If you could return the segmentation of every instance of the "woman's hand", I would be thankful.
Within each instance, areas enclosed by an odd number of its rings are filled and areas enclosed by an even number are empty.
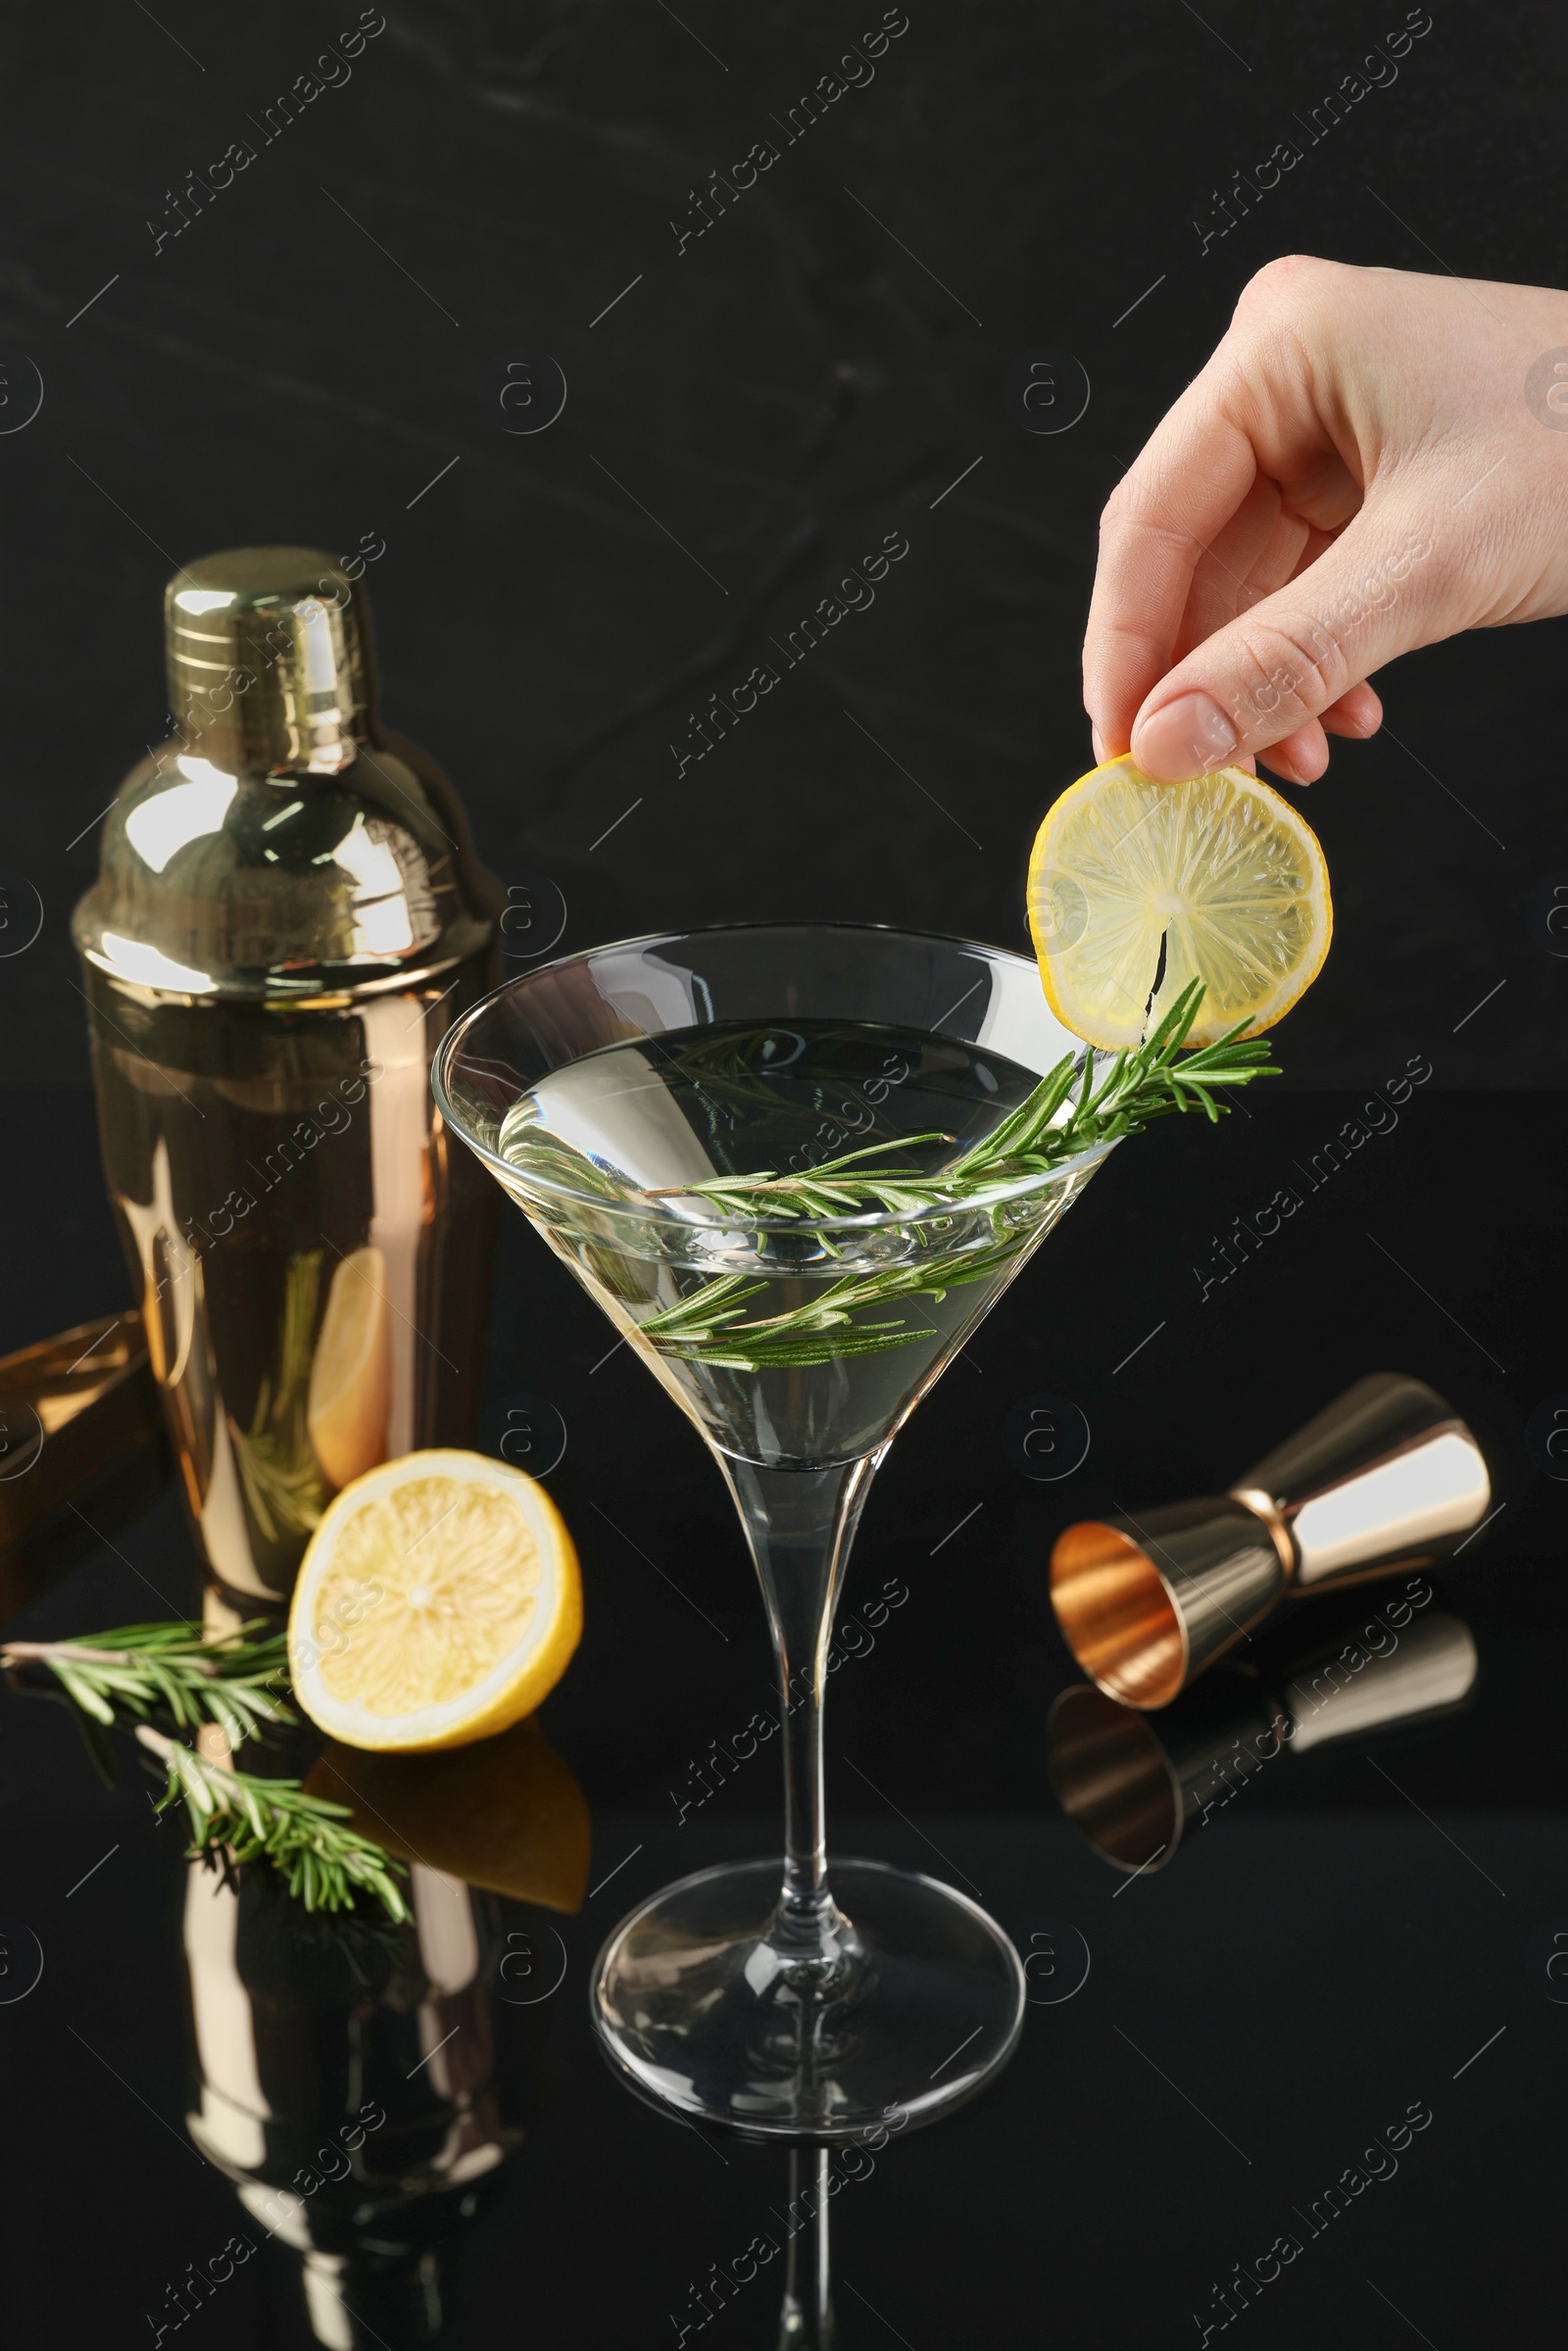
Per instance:
[[[1246,286],[1225,339],[1159,425],[1105,508],[1084,657],[1085,698],[1101,759],[1129,750],[1149,775],[1172,782],[1258,753],[1287,781],[1309,783],[1328,765],[1327,734],[1362,738],[1377,731],[1383,709],[1366,678],[1399,653],[1470,629],[1568,612],[1568,293],[1349,267],[1298,256],[1272,262]]]

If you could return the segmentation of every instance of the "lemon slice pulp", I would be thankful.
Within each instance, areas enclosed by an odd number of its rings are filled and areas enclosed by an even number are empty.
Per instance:
[[[1149,780],[1125,755],[1081,777],[1054,803],[1036,838],[1028,877],[1029,917],[1050,1008],[1072,1032],[1102,1051],[1136,1047],[1185,986],[1199,978],[1206,991],[1188,1042],[1199,1047],[1242,1023],[1249,1037],[1270,1028],[1298,1000],[1320,969],[1333,932],[1327,866],[1313,831],[1282,796],[1244,769],[1232,766],[1177,786]]]
[[[367,1749],[419,1751],[461,1745],[506,1729],[536,1708],[563,1674],[581,1635],[582,1605],[578,1561],[564,1521],[539,1483],[502,1462],[460,1450],[426,1450],[381,1465],[356,1480],[331,1501],[306,1551],[290,1611],[289,1657],[295,1697],[314,1722],[346,1744]]]

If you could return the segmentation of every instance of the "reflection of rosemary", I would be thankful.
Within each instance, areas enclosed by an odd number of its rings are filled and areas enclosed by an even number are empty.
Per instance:
[[[255,1641],[256,1624],[221,1641],[205,1641],[200,1625],[170,1622],[130,1626],[63,1641],[15,1641],[0,1646],[0,1667],[47,1670],[70,1701],[94,1760],[111,1784],[118,1771],[110,1731],[125,1716],[136,1717],[136,1738],[165,1764],[167,1788],[155,1809],[161,1813],[183,1798],[192,1831],[188,1854],[239,1863],[265,1858],[311,1910],[354,1908],[356,1888],[375,1894],[394,1922],[409,1916],[393,1860],[376,1844],[347,1827],[349,1808],[306,1794],[297,1781],[241,1773],[176,1741],[146,1719],[160,1712],[184,1731],[215,1724],[232,1749],[268,1723],[295,1719],[276,1693],[286,1670],[286,1641],[281,1635]]]
[[[318,1523],[328,1494],[306,1429],[308,1395],[322,1250],[292,1254],[286,1270],[275,1388],[265,1376],[261,1382],[249,1434],[242,1432],[231,1417],[228,1424],[244,1493],[254,1523],[266,1543],[309,1535]]]
[[[1086,1056],[1080,1082],[1072,1055],[1065,1057],[1012,1113],[951,1167],[933,1175],[862,1163],[885,1151],[879,1145],[842,1155],[800,1177],[765,1171],[679,1187],[680,1196],[700,1199],[746,1221],[844,1216],[876,1206],[894,1214],[962,1208],[998,1188],[1049,1172],[1095,1147],[1116,1141],[1168,1114],[1200,1109],[1213,1122],[1224,1110],[1214,1091],[1275,1072],[1264,1039],[1242,1041],[1241,1028],[1176,1060],[1203,998],[1201,981],[1186,987],[1145,1045],[1119,1053],[1097,1088],[1092,1055]],[[719,1368],[750,1370],[804,1367],[883,1350],[936,1335],[899,1320],[855,1324],[853,1313],[917,1294],[940,1299],[948,1289],[993,1274],[1026,1248],[1032,1228],[1008,1232],[1005,1201],[987,1210],[997,1243],[980,1250],[936,1247],[922,1260],[834,1280],[806,1305],[750,1322],[742,1304],[764,1285],[737,1274],[709,1281],[680,1303],[642,1323],[639,1334],[667,1355]],[[923,1134],[903,1139],[909,1144],[943,1139]],[[822,1246],[838,1254],[826,1234],[817,1233]]]

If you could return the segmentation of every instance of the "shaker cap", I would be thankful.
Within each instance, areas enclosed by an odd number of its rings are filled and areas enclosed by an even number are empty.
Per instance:
[[[234,549],[199,559],[172,576],[165,591],[166,651],[171,710],[181,733],[219,766],[229,768],[339,763],[364,729],[373,699],[372,656],[364,600],[331,556],[303,546]]]
[[[434,761],[376,721],[369,618],[364,589],[320,550],[284,546],[236,549],[199,559],[176,572],[165,591],[169,679],[175,734],[130,770],[104,820],[98,879],[74,911],[73,936],[89,968],[147,1000],[322,1003],[424,980],[488,944],[496,891],[473,858],[460,803]]]

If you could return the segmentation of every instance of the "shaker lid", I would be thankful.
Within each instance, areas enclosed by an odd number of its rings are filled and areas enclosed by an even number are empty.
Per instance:
[[[130,771],[104,824],[99,880],[75,908],[72,931],[82,956],[122,985],[185,1001],[308,999],[401,985],[481,948],[490,932],[483,891],[453,789],[424,754],[375,724],[370,626],[364,591],[327,554],[303,547],[261,547],[207,556],[177,571],[165,590],[168,668],[175,735]]]
[[[172,713],[182,734],[201,737],[209,759],[230,768],[327,759],[361,728],[374,699],[369,633],[360,592],[328,555],[307,547],[240,548],[199,559],[172,576],[165,591],[166,650]]]

